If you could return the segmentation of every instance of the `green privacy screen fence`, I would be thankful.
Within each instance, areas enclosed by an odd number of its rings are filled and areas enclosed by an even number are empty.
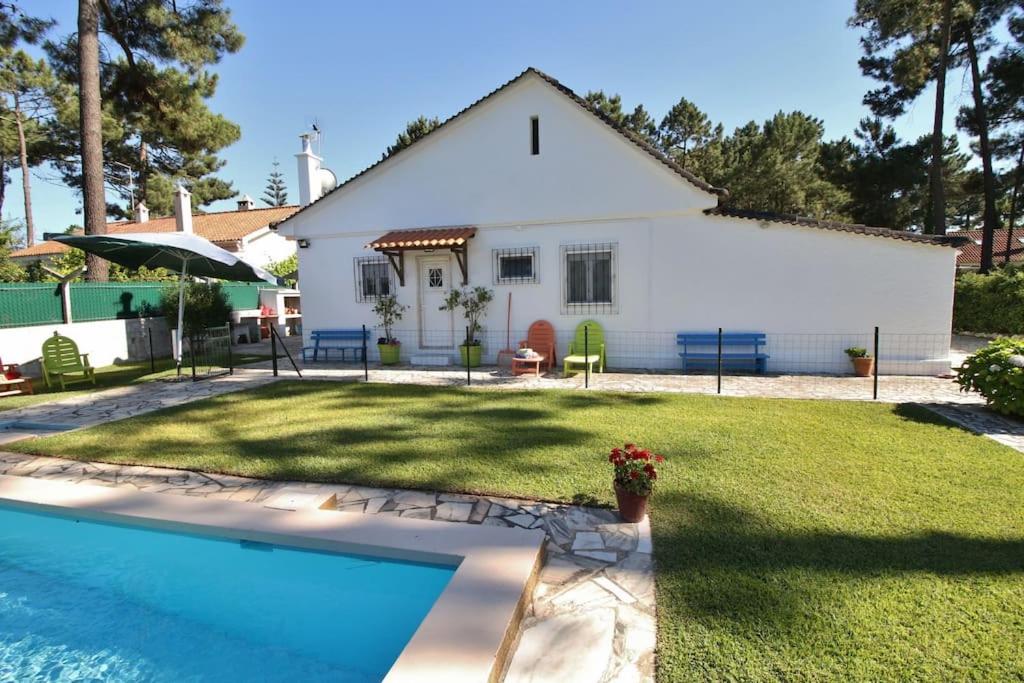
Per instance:
[[[159,308],[161,290],[174,283],[160,282],[127,282],[123,283],[72,283],[69,288],[72,320],[78,322],[131,318],[161,315]],[[55,283],[0,283],[0,328],[63,323],[62,304],[59,285]],[[237,310],[258,308],[261,286],[247,283],[223,283],[223,287],[233,308]]]

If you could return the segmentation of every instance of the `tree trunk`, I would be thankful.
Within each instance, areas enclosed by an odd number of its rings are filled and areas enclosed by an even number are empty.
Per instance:
[[[1022,176],[1024,176],[1024,142],[1022,144],[1015,173],[1015,178],[1012,191],[1009,213],[1009,219],[1006,243],[1006,252],[1004,258],[1004,263],[1009,265],[1011,258],[1011,251],[1013,234],[1017,216],[1018,198],[1019,198],[1022,182]]]
[[[14,106],[14,115],[18,137],[19,147],[19,158],[22,174],[26,239],[26,246],[31,247],[34,243],[34,225],[31,198],[31,184],[27,153],[27,149],[19,97],[16,93],[13,98]]]
[[[99,0],[79,0],[78,15],[78,44],[82,188],[85,235],[105,234],[106,230],[106,209],[104,188],[99,55]],[[94,281],[104,281],[108,279],[109,263],[91,254],[86,254],[87,279]]]
[[[982,85],[982,81],[973,31],[973,26],[967,25],[965,29],[967,46],[972,78],[972,87],[974,103],[974,122],[977,128],[979,139],[979,147],[983,168],[983,192],[984,196],[983,227],[980,264],[979,273],[987,273],[993,267],[993,246],[995,231],[998,226],[998,219],[995,202],[995,179],[992,162],[992,154],[989,142],[988,120]]]
[[[144,138],[140,140],[139,155],[138,185],[139,193],[135,203],[146,202],[146,193],[148,185],[148,147]],[[134,217],[135,208],[133,205],[132,209]]]
[[[929,181],[931,205],[930,225],[925,230],[937,235],[944,235],[946,231],[945,214],[945,192],[943,176],[943,151],[944,147],[943,126],[945,89],[950,41],[951,23],[951,0],[943,0],[941,32],[941,51],[936,82],[936,94],[931,147],[931,160],[929,174]]]

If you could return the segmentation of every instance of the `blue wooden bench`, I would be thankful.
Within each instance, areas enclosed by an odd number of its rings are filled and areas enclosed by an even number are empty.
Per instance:
[[[361,329],[324,329],[322,330],[312,330],[310,338],[314,345],[302,347],[303,362],[309,361],[308,352],[312,351],[312,361],[318,361],[319,352],[323,351],[325,361],[329,361],[328,350],[341,351],[343,363],[346,359],[347,353],[351,349],[354,361],[362,361],[365,350],[365,343],[368,332]]]
[[[766,372],[766,362],[770,356],[761,350],[766,344],[766,335],[762,333],[730,333],[722,333],[722,361],[723,367],[727,365],[749,364],[755,372],[762,373]],[[698,333],[677,333],[677,345],[684,347],[679,354],[682,360],[682,370],[685,374],[691,365],[705,366],[716,366],[718,357],[717,351],[719,336],[717,332],[700,332]],[[746,346],[748,350],[735,350]]]

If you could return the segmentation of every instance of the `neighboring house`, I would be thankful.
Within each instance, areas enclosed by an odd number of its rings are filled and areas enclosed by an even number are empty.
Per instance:
[[[192,214],[189,193],[179,186],[175,199],[175,216],[150,219],[145,205],[140,203],[136,210],[140,220],[107,223],[107,233],[122,233],[169,232],[178,231],[191,232],[207,239],[250,263],[261,267],[284,259],[295,253],[295,244],[272,231],[269,226],[286,218],[298,210],[297,206],[255,208],[253,200],[246,196],[237,202],[237,211]],[[52,258],[68,251],[68,247],[56,242],[42,241],[30,247],[12,252],[11,259],[24,266],[37,261],[47,262]]]
[[[993,249],[993,265],[1000,266],[1006,263],[1007,247],[1007,238],[1010,237],[1009,261],[1012,265],[1024,262],[1024,231],[1017,229],[1011,236],[1007,229],[994,230]],[[956,232],[950,234],[965,238],[966,242],[960,246],[960,252],[957,259],[957,269],[962,270],[976,270],[980,268],[981,256],[982,229]]]
[[[373,301],[390,292],[411,308],[401,323],[404,358],[423,353],[453,355],[465,321],[438,309],[447,290],[464,285],[493,287],[496,295],[485,323],[490,333],[483,354],[492,360],[505,343],[506,298],[512,292],[513,345],[533,320],[548,319],[559,333],[559,356],[577,323],[594,318],[608,331],[607,358],[611,368],[679,368],[675,336],[677,331],[756,331],[768,333],[769,371],[847,371],[846,345],[867,345],[877,325],[883,334],[883,372],[947,373],[956,250],[954,240],[860,226],[718,208],[725,191],[709,186],[589,107],[580,97],[551,77],[530,68],[409,147],[377,163],[322,196],[317,180],[318,161],[306,141],[299,157],[302,209],[276,226],[277,233],[299,242],[305,334],[320,328],[374,326]]]

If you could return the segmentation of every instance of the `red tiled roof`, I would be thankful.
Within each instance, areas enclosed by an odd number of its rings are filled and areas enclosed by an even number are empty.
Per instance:
[[[429,228],[400,230],[390,231],[365,246],[377,250],[388,248],[416,248],[461,245],[476,234],[476,228],[471,226]]]
[[[957,259],[957,266],[969,268],[980,266],[981,258],[981,250],[982,230],[968,230],[950,234],[960,236],[969,240],[960,247],[961,251]],[[1005,263],[1007,254],[1006,243],[1009,230],[1004,229],[994,231],[993,250],[993,260],[996,265]],[[1024,244],[1019,240],[1024,239],[1024,231],[1016,228],[1011,238],[1010,255],[1010,263],[1024,262]]]
[[[193,232],[223,247],[230,246],[252,233],[268,225],[283,220],[297,211],[299,207],[293,206],[258,208],[248,210],[193,214]],[[152,218],[144,223],[129,221],[120,221],[107,223],[107,232],[111,234],[124,233],[173,232],[177,229],[174,216]],[[43,241],[35,244],[31,247],[12,252],[11,257],[49,256],[66,252],[69,248],[57,242]]]

